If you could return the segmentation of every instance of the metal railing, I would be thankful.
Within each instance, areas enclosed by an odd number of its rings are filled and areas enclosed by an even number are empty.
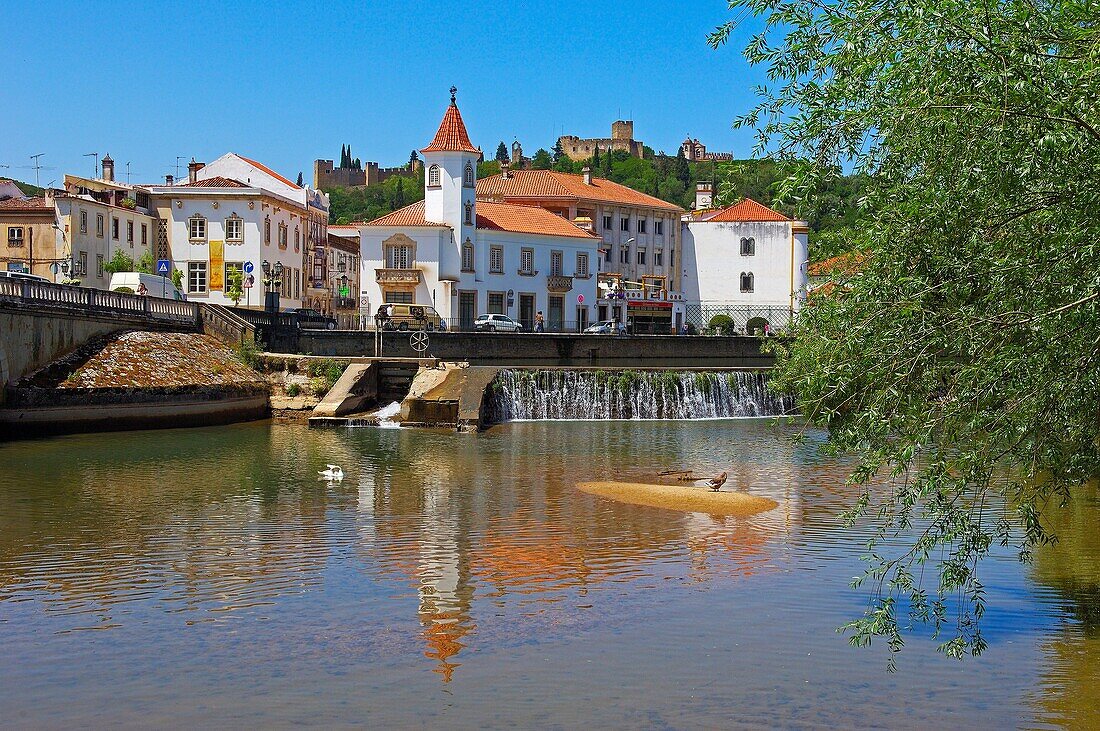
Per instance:
[[[200,319],[200,304],[156,297],[26,280],[0,278],[0,299],[25,304],[76,309],[86,314],[108,314],[134,316],[155,321],[198,326]]]

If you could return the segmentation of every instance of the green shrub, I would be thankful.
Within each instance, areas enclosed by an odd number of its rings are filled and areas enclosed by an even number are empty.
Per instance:
[[[298,396],[301,390],[299,383],[291,383],[286,385],[285,390],[286,394],[290,397],[294,397]]]
[[[239,360],[247,366],[255,370],[259,370],[261,363],[260,351],[254,341],[245,340],[236,350],[236,354]]]
[[[323,398],[331,388],[323,378],[313,378],[310,382],[310,387],[313,394],[318,398]]]
[[[723,314],[717,314],[711,318],[708,324],[708,328],[718,334],[723,334],[727,335],[733,333],[735,326],[735,321],[729,315]]]
[[[120,286],[111,291],[122,293],[131,294],[135,294],[135,292],[132,288],[125,286]]]

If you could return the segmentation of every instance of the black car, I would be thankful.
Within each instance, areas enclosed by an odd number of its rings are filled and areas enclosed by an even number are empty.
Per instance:
[[[337,322],[335,318],[329,317],[322,314],[311,308],[297,308],[290,311],[295,317],[296,325],[301,329],[321,329],[332,330],[336,328]]]

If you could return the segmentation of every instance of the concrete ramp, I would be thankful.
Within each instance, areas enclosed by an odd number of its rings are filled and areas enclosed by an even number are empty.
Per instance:
[[[501,368],[486,366],[471,367],[464,364],[444,364],[441,368],[421,369],[413,383],[408,396],[402,403],[401,420],[408,425],[433,426],[446,426],[469,430],[479,429],[484,423],[482,409],[486,390]]]
[[[361,411],[368,405],[376,403],[378,395],[378,377],[379,369],[375,363],[351,363],[333,387],[313,410],[313,417],[337,417]]]

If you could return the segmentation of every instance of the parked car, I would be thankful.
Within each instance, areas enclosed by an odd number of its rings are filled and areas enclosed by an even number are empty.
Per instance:
[[[111,275],[109,287],[110,291],[118,291],[135,294],[141,293],[149,296],[160,297],[182,301],[186,300],[186,296],[177,289],[170,278],[152,274],[133,272],[119,272]],[[143,284],[145,288],[145,292],[140,291]]]
[[[624,335],[628,333],[625,325],[615,320],[608,320],[595,323],[582,331],[587,334]]]
[[[375,315],[376,322],[385,330],[396,330],[400,331],[415,330],[446,330],[446,324],[435,309],[431,306],[426,305],[387,303],[380,306]]]
[[[290,311],[296,318],[298,327],[302,329],[322,329],[331,330],[335,329],[337,323],[336,319],[325,315],[311,308],[297,308]]]
[[[474,331],[480,331],[491,332],[495,331],[510,332],[519,332],[524,329],[523,325],[502,314],[481,314],[474,322]]]

